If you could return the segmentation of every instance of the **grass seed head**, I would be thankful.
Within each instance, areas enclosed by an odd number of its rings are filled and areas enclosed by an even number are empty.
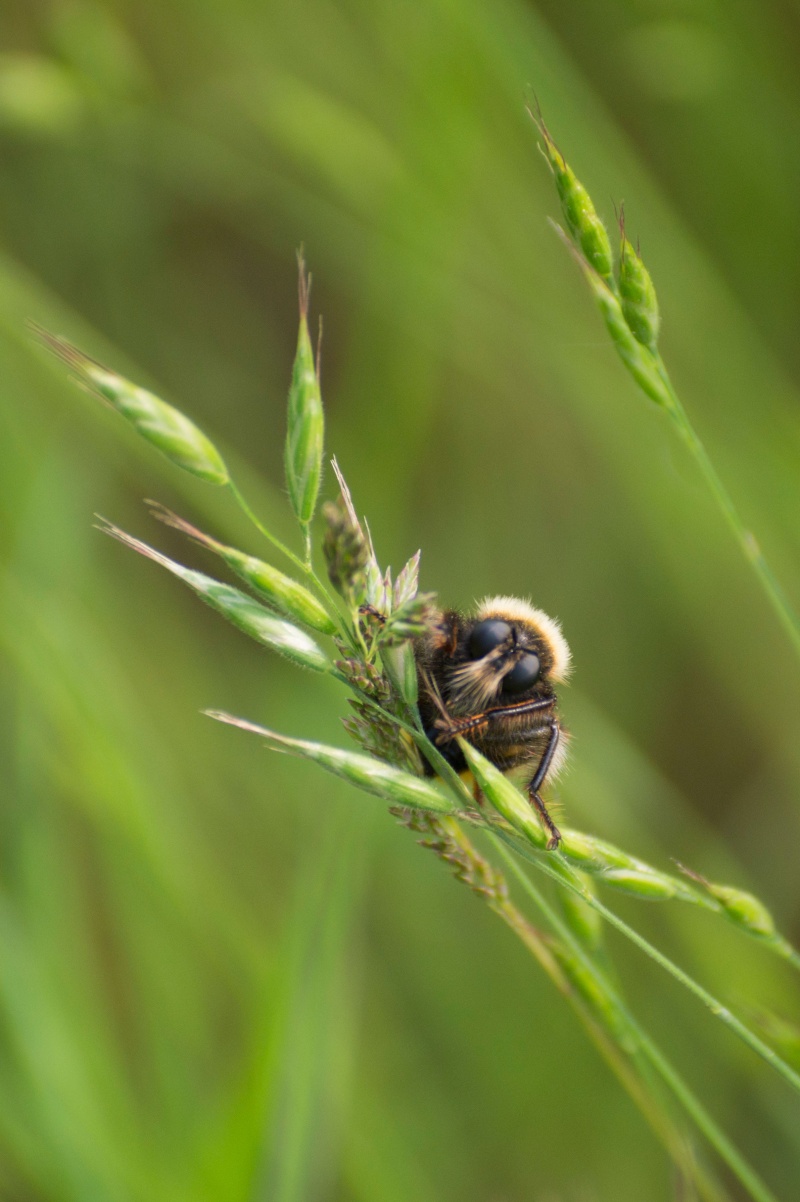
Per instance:
[[[336,501],[327,501],[321,508],[326,527],[323,543],[323,552],[327,566],[328,576],[333,586],[352,608],[357,608],[362,602],[366,594],[366,567],[369,556],[368,544],[359,524],[353,525],[346,506],[341,497]]]
[[[709,884],[708,888],[713,897],[721,904],[726,913],[736,924],[746,928],[751,933],[768,939],[775,935],[775,924],[772,915],[763,903],[749,892],[728,886]]]
[[[678,892],[677,883],[671,878],[653,871],[618,868],[603,872],[600,879],[605,883],[647,900],[667,900],[675,897]]]
[[[306,632],[271,613],[250,597],[236,588],[182,565],[122,531],[111,523],[101,518],[100,529],[165,568],[181,580],[204,601],[244,633],[258,642],[276,651],[299,666],[322,672],[332,672],[333,665],[323,651]]]
[[[421,775],[421,764],[420,755],[412,739],[393,722],[391,717],[382,715],[371,706],[355,698],[349,698],[348,703],[355,712],[355,716],[342,719],[343,725],[353,740],[368,754],[407,770],[416,775]]]
[[[604,225],[598,215],[588,192],[578,179],[555,144],[539,112],[528,109],[543,141],[541,149],[553,175],[565,220],[570,233],[586,260],[598,275],[609,284],[613,286],[613,258],[610,240]]]
[[[548,838],[544,830],[527,801],[502,772],[464,739],[459,737],[458,743],[473,774],[482,792],[499,813],[520,833],[533,845],[541,849],[545,848]]]
[[[444,814],[452,813],[452,805],[433,783],[372,757],[313,742],[286,737],[247,721],[218,711],[205,711],[208,716],[259,735],[275,750],[291,752],[315,762],[328,771],[350,782],[363,790],[379,796],[393,805],[431,811]]]
[[[773,917],[764,904],[751,893],[732,886],[716,884],[684,864],[678,863],[678,867],[683,876],[687,877],[716,901],[731,920],[755,936],[771,940],[777,935]]]
[[[178,530],[221,557],[241,579],[247,583],[256,594],[281,613],[321,633],[331,635],[337,630],[336,624],[321,604],[311,592],[292,578],[261,560],[219,542],[201,531],[165,507],[155,502],[149,502],[151,510],[158,519]]]
[[[392,610],[381,630],[381,643],[386,647],[425,635],[435,611],[436,593],[419,593],[404,601]]]
[[[372,698],[384,707],[391,702],[392,693],[390,684],[377,666],[373,663],[351,657],[347,657],[335,661],[335,666],[355,687]]]
[[[595,298],[615,347],[626,368],[647,396],[661,406],[668,409],[672,407],[672,400],[667,387],[658,371],[653,353],[634,336],[623,311],[620,301],[613,290],[575,249],[560,227],[554,226],[573,254]]]
[[[408,811],[392,810],[403,824],[428,836],[419,841],[421,846],[433,851],[441,860],[450,866],[456,879],[465,884],[480,897],[498,908],[508,903],[508,888],[504,876],[477,852],[458,825],[453,819],[443,818],[429,814],[412,814]]]
[[[394,587],[393,608],[397,610],[417,596],[418,591],[419,571],[421,553],[419,549],[399,573]]]
[[[348,485],[334,456],[331,465],[340,487],[340,495],[336,502],[326,502],[322,510],[326,525],[326,529],[323,541],[323,551],[331,583],[352,609],[357,609],[366,598],[366,570],[371,557],[371,549],[369,540],[357,516]]]
[[[176,465],[207,482],[223,486],[229,482],[229,475],[222,457],[204,433],[185,415],[147,390],[140,387],[85,355],[76,347],[64,339],[34,326],[38,338],[69,367],[80,384],[88,391],[108,404],[130,422],[139,433]]]
[[[308,308],[310,280],[306,273],[304,260],[301,253],[298,257],[299,277],[299,305],[300,315],[297,347],[288,399],[288,419],[285,452],[285,468],[289,497],[296,516],[303,526],[308,526],[314,514],[321,478],[324,436],[324,419],[320,388],[318,366],[315,362],[308,327]]]
[[[618,275],[618,285],[622,311],[629,328],[638,342],[654,351],[656,347],[660,326],[660,313],[655,289],[651,277],[639,255],[625,235],[624,208],[620,213],[620,226],[621,242]]]

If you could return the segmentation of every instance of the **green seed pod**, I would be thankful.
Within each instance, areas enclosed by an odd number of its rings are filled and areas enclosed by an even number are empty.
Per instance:
[[[314,761],[327,770],[351,783],[396,805],[448,814],[453,812],[452,806],[433,784],[422,778],[400,770],[372,757],[312,742],[286,737],[247,721],[216,711],[205,711],[210,717],[259,735],[267,740],[274,749],[291,752]]]
[[[566,857],[581,865],[597,865],[599,858],[597,843],[594,838],[583,833],[569,829],[562,829],[561,850]]]
[[[732,887],[709,883],[707,887],[712,896],[721,904],[727,914],[736,924],[746,928],[751,933],[762,937],[769,938],[775,935],[775,926],[773,917],[760,900],[748,892]]]
[[[541,118],[535,119],[544,144],[543,152],[553,174],[567,227],[589,264],[609,285],[613,286],[613,256],[608,234],[587,191],[577,178],[556,146]]]
[[[323,634],[334,634],[337,629],[336,624],[317,599],[299,583],[265,562],[225,546],[219,553],[229,566],[274,608]]]
[[[627,369],[647,396],[661,406],[668,409],[672,407],[672,400],[668,390],[659,374],[652,353],[635,338],[628,324],[619,300],[603,279],[580,258],[575,256],[594,295],[617,351]]]
[[[459,738],[458,742],[470,769],[484,795],[504,818],[533,845],[540,849],[544,849],[549,838],[535,816],[533,810],[513,784],[489,761],[463,738]]]
[[[643,867],[641,863],[616,846],[605,841],[592,836],[583,835],[582,837],[592,849],[595,865],[604,869],[630,869],[637,870]],[[570,832],[572,838],[577,832]]]
[[[656,292],[650,276],[641,259],[625,235],[623,220],[618,278],[621,308],[629,328],[638,342],[655,351],[660,325],[660,316]]]
[[[648,900],[667,900],[676,896],[677,891],[675,882],[669,877],[650,871],[626,869],[619,868],[603,872],[600,879],[605,883]]]
[[[155,502],[148,502],[153,513],[161,521],[187,535],[222,558],[238,576],[271,606],[287,616],[324,634],[334,634],[337,629],[336,624],[315,596],[301,584],[265,562],[219,542],[201,531],[165,507]]]
[[[297,348],[288,400],[288,420],[285,450],[285,470],[290,501],[297,517],[303,526],[308,526],[314,514],[321,477],[324,433],[324,420],[318,373],[314,360],[307,322],[309,291],[309,282],[302,257],[299,257],[299,289],[300,319]]]
[[[228,471],[218,451],[197,426],[179,411],[150,392],[138,386],[86,356],[66,340],[34,327],[39,338],[48,348],[70,367],[79,382],[91,393],[106,402],[130,422],[137,431],[176,465],[209,483],[223,486],[229,482]]]
[[[703,892],[700,897],[707,895],[714,899],[731,920],[754,936],[771,940],[775,947],[791,953],[790,945],[777,934],[773,917],[761,901],[749,892],[730,886],[715,884],[700,874],[681,864],[679,866],[681,873],[695,883]]]
[[[334,666],[312,638],[299,628],[275,616],[258,603],[238,589],[209,577],[202,573],[185,567],[103,520],[102,530],[138,552],[158,563],[184,582],[205,602],[254,640],[278,652],[299,666],[322,672],[331,672]]]

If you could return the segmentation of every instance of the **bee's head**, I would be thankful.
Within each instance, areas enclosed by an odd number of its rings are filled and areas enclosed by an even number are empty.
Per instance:
[[[569,648],[557,622],[528,602],[512,597],[491,597],[481,603],[474,617],[463,623],[450,677],[451,696],[459,708],[517,701],[534,694],[553,695],[553,685],[566,679],[570,664]]]

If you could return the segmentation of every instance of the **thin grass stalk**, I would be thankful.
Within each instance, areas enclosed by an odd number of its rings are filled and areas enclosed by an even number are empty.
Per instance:
[[[422,845],[433,850],[454,868],[457,878],[468,885],[506,924],[535,959],[559,992],[567,1001],[593,1043],[684,1176],[693,1182],[703,1202],[730,1202],[729,1195],[694,1158],[684,1136],[677,1127],[636,1060],[636,1051],[622,1047],[581,996],[559,962],[559,949],[563,963],[565,949],[551,936],[546,936],[533,925],[510,899],[504,877],[483,860],[455,818],[426,815],[423,822],[403,816],[401,820],[415,830],[425,829],[454,845],[456,850],[444,853],[441,841],[421,840]],[[777,1202],[767,1193],[754,1195],[756,1202]],[[512,858],[505,856],[517,872],[518,868]],[[611,996],[604,983],[599,982],[607,995]],[[637,1042],[641,1041],[638,1029],[634,1034]],[[615,999],[614,1008],[622,1012]]]
[[[559,991],[566,999],[592,1042],[672,1159],[686,1177],[692,1180],[704,1202],[729,1202],[729,1196],[693,1158],[685,1138],[677,1128],[631,1060],[592,1015],[588,1006],[582,1002],[555,960],[547,942],[516,906],[509,902],[492,908],[536,959]],[[765,1192],[762,1197],[752,1193],[757,1202],[777,1202],[769,1193]],[[642,1032],[636,1031],[638,1041],[643,1047]],[[726,1140],[735,1160],[735,1149]]]
[[[490,839],[517,879],[524,890],[564,942],[614,1001],[624,1015],[644,1054],[707,1139],[756,1202],[777,1202],[776,1197],[744,1158],[710,1115],[691,1089],[630,1012],[626,1004],[600,968],[554,909],[548,903],[497,835],[490,834]]]
[[[721,479],[704,445],[695,430],[684,406],[673,386],[660,354],[654,351],[656,368],[670,396],[671,405],[668,411],[679,435],[693,457],[717,505],[748,563],[752,568],[772,607],[797,652],[800,656],[800,618],[766,560],[753,533],[747,529],[730,494]]]
[[[551,853],[546,857],[534,856],[518,837],[511,839],[501,831],[499,836],[504,839],[527,860],[540,870],[584,899],[586,903],[703,1003],[715,1017],[727,1026],[753,1051],[785,1079],[796,1091],[800,1092],[800,1075],[703,986],[595,897],[584,886],[560,853]]]
[[[561,851],[553,851],[544,856],[534,856],[528,851],[531,847],[541,851],[544,835],[527,802],[508,779],[476,749],[460,737],[459,742],[469,767],[488,801],[511,825],[518,834],[511,841],[537,868],[582,897],[587,904],[619,930],[703,1003],[712,1014],[732,1030],[739,1038],[776,1071],[800,1093],[800,1075],[714,996],[595,897],[578,876]]]

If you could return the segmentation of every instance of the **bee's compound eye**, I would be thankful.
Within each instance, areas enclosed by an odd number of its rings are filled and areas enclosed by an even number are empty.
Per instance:
[[[468,650],[470,657],[474,660],[481,659],[509,638],[512,629],[507,622],[499,619],[487,619],[477,624],[471,632],[468,642]]]
[[[533,653],[527,653],[522,657],[511,671],[503,679],[502,692],[508,694],[514,694],[522,692],[533,686],[538,678],[540,671],[540,662],[538,656]]]

